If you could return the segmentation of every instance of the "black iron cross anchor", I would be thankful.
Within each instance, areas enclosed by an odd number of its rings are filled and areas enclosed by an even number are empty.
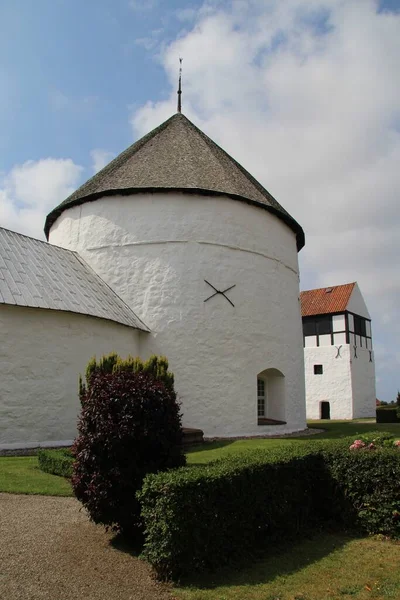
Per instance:
[[[225,297],[228,302],[234,307],[234,305],[232,301],[226,296],[226,292],[227,292],[232,289],[237,285],[235,284],[224,290],[223,291],[219,290],[206,280],[204,280],[215,292],[210,296],[206,299],[203,301],[205,302],[217,295],[220,294]]]

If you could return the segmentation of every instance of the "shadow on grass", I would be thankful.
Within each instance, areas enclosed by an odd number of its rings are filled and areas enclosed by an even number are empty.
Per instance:
[[[279,577],[291,575],[331,554],[345,546],[349,541],[362,537],[359,532],[324,532],[283,544],[272,544],[271,548],[261,553],[249,565],[249,561],[227,567],[214,572],[206,572],[181,579],[179,587],[193,587],[201,589],[212,589],[223,586],[242,586],[265,584]]]
[[[358,531],[331,531],[327,530],[281,543],[277,543],[271,540],[271,547],[258,552],[253,558],[233,563],[229,566],[210,572],[193,573],[190,577],[182,578],[177,587],[184,588],[188,587],[209,590],[220,587],[241,586],[253,586],[269,583],[280,577],[289,576],[317,562],[342,548],[351,541],[363,537]],[[140,534],[136,537],[128,539],[118,533],[110,541],[110,545],[120,552],[125,553],[135,558],[139,558],[143,548],[143,538]]]

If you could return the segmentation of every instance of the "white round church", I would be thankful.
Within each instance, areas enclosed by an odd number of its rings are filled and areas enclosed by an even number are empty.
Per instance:
[[[79,406],[76,397],[76,378],[92,355],[115,351],[124,356],[129,352],[145,359],[152,354],[165,354],[175,375],[176,391],[181,402],[184,426],[202,429],[206,437],[273,435],[301,430],[306,427],[303,340],[299,298],[299,274],[297,254],[304,244],[303,229],[247,171],[181,114],[177,113],[125,151],[51,212],[46,219],[45,232],[50,244],[65,249],[96,275],[132,316],[131,322],[110,316],[80,311],[79,318],[87,318],[80,339],[79,326],[65,352],[75,352],[76,360],[67,377],[75,387],[75,396],[59,400],[73,405],[66,412],[59,425],[35,435],[35,441],[65,440],[73,436]],[[88,344],[87,319],[91,319],[94,329],[107,320],[109,328],[97,336]],[[79,316],[68,310],[71,319]]]

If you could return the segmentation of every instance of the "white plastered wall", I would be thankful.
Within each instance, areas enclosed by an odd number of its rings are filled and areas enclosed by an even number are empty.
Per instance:
[[[376,413],[375,361],[371,341],[362,337],[362,348],[360,337],[350,334],[351,362],[353,401],[353,418],[375,417]],[[356,283],[347,306],[348,311],[367,319],[371,319],[368,309],[358,286]],[[370,322],[367,321],[366,326],[367,334],[371,335],[371,329]],[[353,329],[353,317],[350,313],[349,318],[350,329]],[[355,357],[354,344],[357,344],[357,358]]]
[[[359,288],[358,284],[356,283],[351,294],[346,310],[350,312],[363,317],[367,319],[371,318],[368,310]]]
[[[367,349],[358,347],[356,351],[358,357],[355,357],[354,347],[350,347],[352,356],[351,363],[353,398],[353,418],[375,417],[376,413],[376,397],[374,352]]]
[[[80,373],[84,374],[87,363],[94,354],[98,356],[114,351],[124,354],[139,355],[139,335],[146,336],[137,330],[105,320],[67,312],[11,306],[0,304],[0,329],[1,333],[0,356],[0,448],[25,447],[46,443],[71,441],[76,436],[76,424],[80,406],[78,398],[78,378]]]
[[[305,371],[307,414],[307,419],[321,419],[320,403],[327,400],[330,404],[330,419],[353,419],[352,383],[350,345],[341,345],[340,354],[335,346],[309,347],[304,348],[305,360]],[[323,375],[314,374],[314,365],[323,365]]]
[[[304,365],[299,296],[298,264],[295,234],[281,220],[263,209],[229,198],[171,193],[108,197],[65,210],[51,228],[50,242],[77,251],[147,324],[152,331],[141,347],[143,358],[152,353],[166,354],[175,374],[177,391],[182,403],[184,426],[202,428],[206,436],[262,435],[303,429],[305,425]],[[257,425],[257,374],[269,368],[276,368],[284,374],[286,395],[285,419],[288,424],[277,427],[261,427]],[[204,280],[221,290],[234,286],[227,294],[234,307],[220,294],[204,302],[214,291]]]

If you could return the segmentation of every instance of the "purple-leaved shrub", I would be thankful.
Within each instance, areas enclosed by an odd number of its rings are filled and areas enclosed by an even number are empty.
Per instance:
[[[84,505],[93,521],[107,526],[128,536],[135,534],[140,528],[140,508],[136,495],[146,474],[181,466],[186,463],[182,447],[181,415],[173,386],[168,386],[148,372],[120,370],[111,373],[99,372],[93,373],[81,395],[82,409],[78,424],[78,435],[73,448],[75,459],[72,483],[75,495]]]

